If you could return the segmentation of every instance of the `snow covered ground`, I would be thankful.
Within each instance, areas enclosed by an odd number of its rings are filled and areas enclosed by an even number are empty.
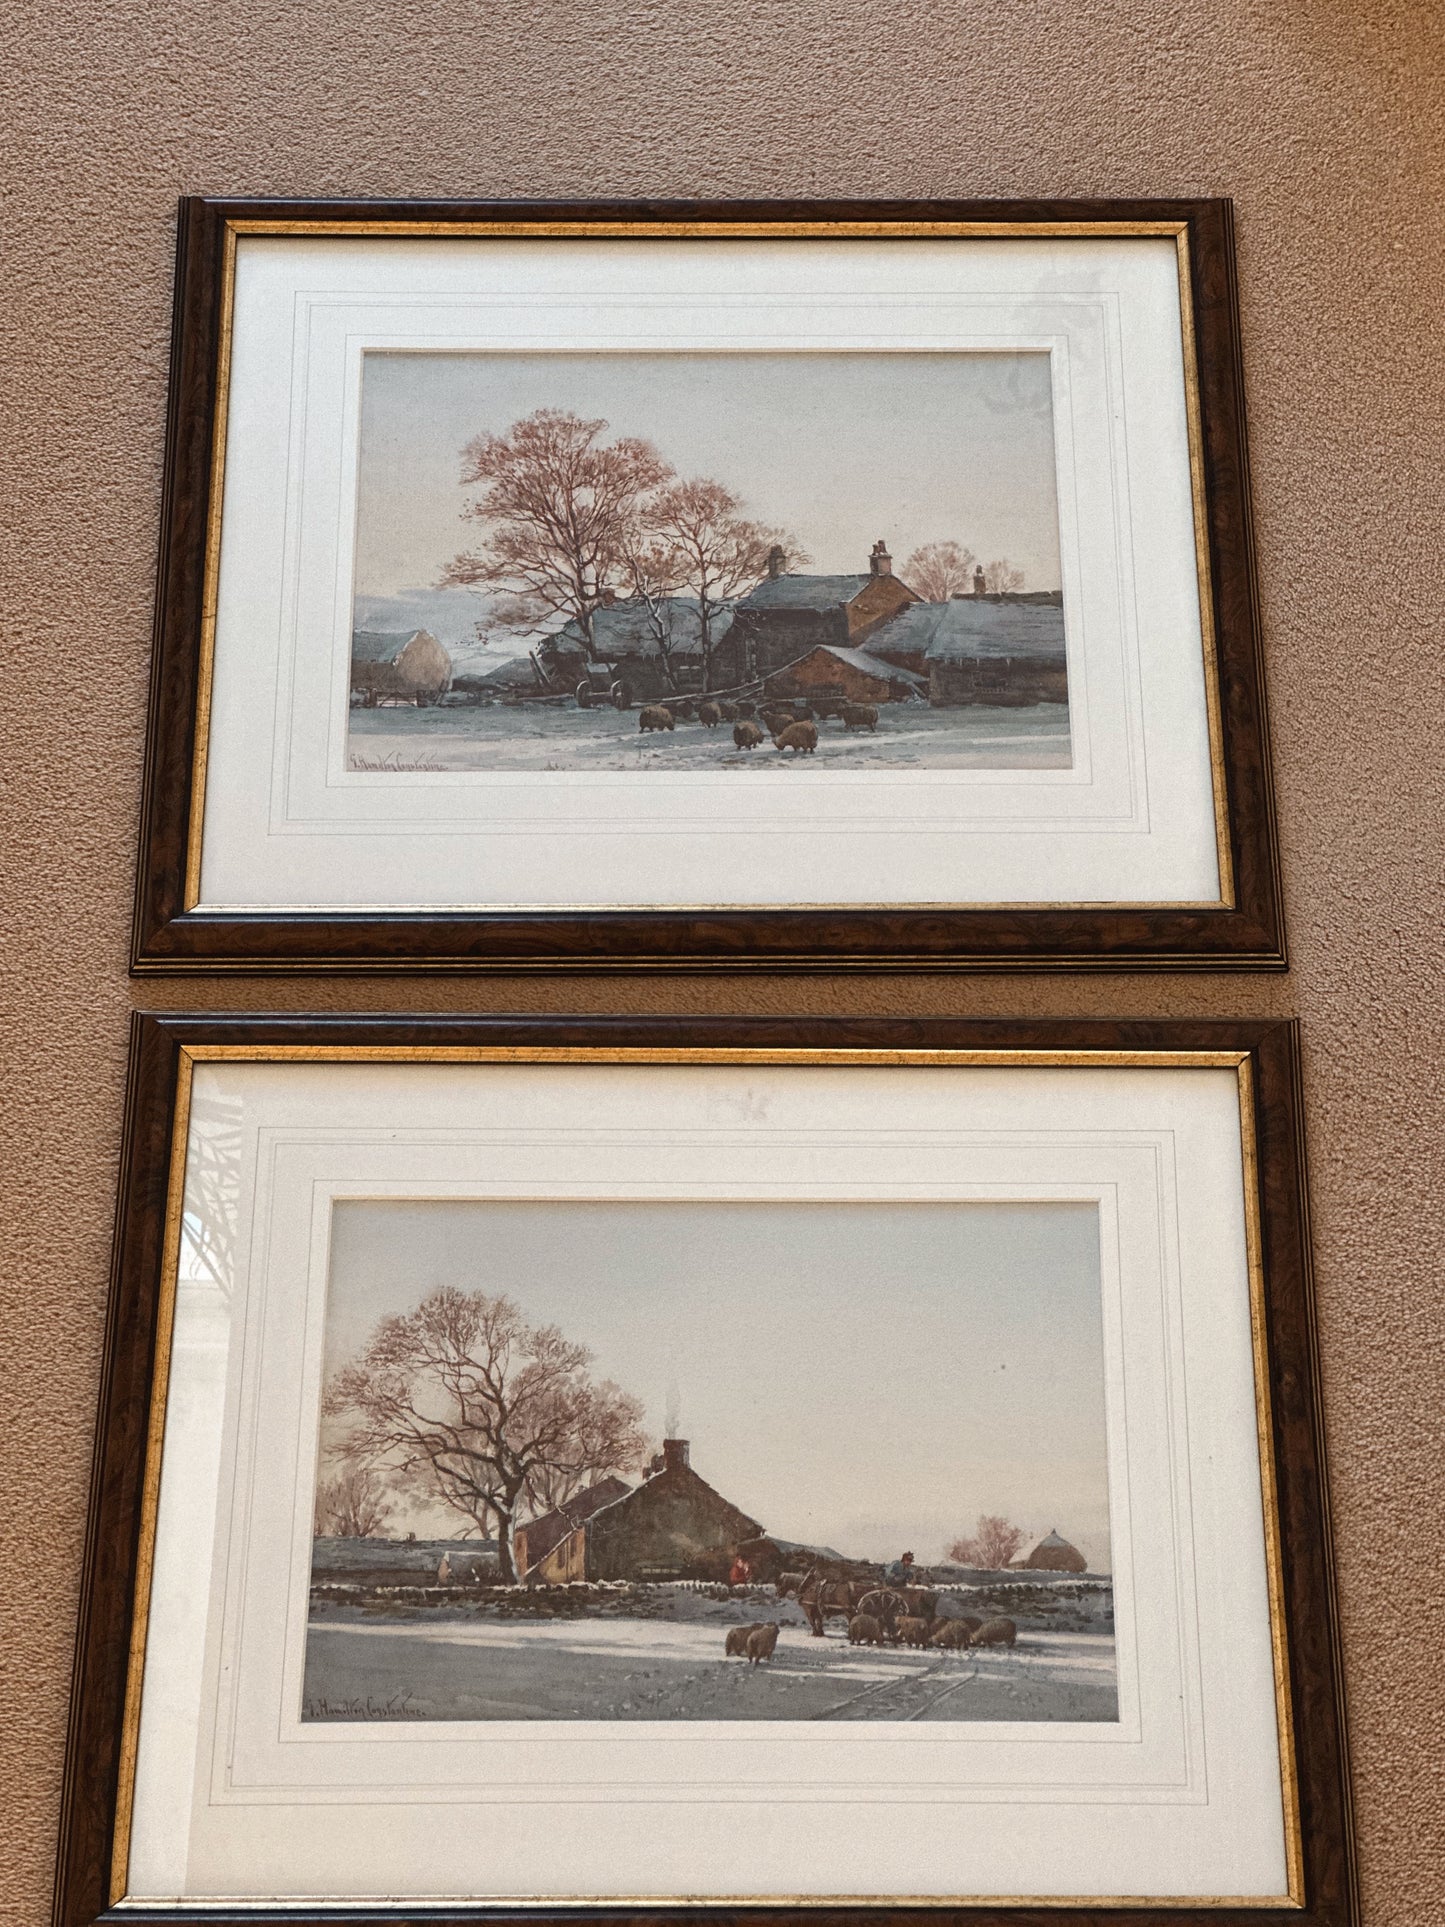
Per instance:
[[[755,1666],[724,1654],[726,1621],[722,1616],[668,1617],[589,1616],[528,1621],[464,1615],[387,1620],[347,1605],[315,1607],[308,1636],[304,1717],[323,1720],[623,1719],[658,1720],[1112,1721],[1118,1718],[1113,1633],[1022,1628],[1015,1648],[953,1652],[849,1646],[839,1621],[814,1639],[791,1601],[749,1608],[750,1616],[783,1624],[773,1661]]]
[[[699,723],[678,723],[673,732],[641,734],[638,711],[530,705],[515,707],[354,709],[349,712],[349,766],[356,771],[617,770],[651,769],[773,771],[783,768],[886,769],[1065,769],[1071,766],[1068,710],[1062,704],[1003,709],[976,707],[936,709],[924,703],[884,705],[876,732],[846,731],[838,720],[821,722],[815,754],[800,757],[777,751],[770,742],[751,752],[736,749],[728,723],[710,730]]]

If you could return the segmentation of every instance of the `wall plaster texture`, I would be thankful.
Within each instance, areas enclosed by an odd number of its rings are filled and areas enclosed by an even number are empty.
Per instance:
[[[1174,0],[813,0],[615,0],[606,9],[541,0],[338,0],[324,9],[260,0],[24,0],[9,13],[0,72],[0,220],[6,347],[0,374],[3,846],[5,1017],[0,1554],[0,1911],[27,1927],[47,1914],[122,1098],[127,1015],[132,1007],[1003,1013],[1296,1013],[1303,1018],[1325,1385],[1366,1916],[1372,1927],[1431,1927],[1445,1917],[1445,1615],[1439,1574],[1444,1120],[1439,1037],[1445,681],[1440,643],[1445,197],[1445,14],[1387,0]],[[365,195],[1232,195],[1236,201],[1259,554],[1293,968],[1288,976],[549,979],[129,982],[126,967],[165,401],[174,203],[182,192]]]

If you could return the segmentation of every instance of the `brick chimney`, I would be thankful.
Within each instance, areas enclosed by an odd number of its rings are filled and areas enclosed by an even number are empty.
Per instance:
[[[973,579],[973,592],[975,596],[983,596],[986,592],[986,579],[982,566],[976,566]]]
[[[873,546],[869,558],[871,575],[892,575],[892,559],[884,542],[881,538]]]
[[[663,1441],[663,1469],[668,1472],[675,1472],[689,1467],[689,1443],[686,1439],[668,1438]]]
[[[775,545],[770,549],[767,559],[767,574],[770,579],[776,579],[784,572],[787,558],[785,550],[780,545]]]

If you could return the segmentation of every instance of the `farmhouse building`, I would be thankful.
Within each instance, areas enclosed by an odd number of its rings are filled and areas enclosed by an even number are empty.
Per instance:
[[[449,652],[428,630],[422,629],[403,634],[357,631],[352,636],[350,690],[368,708],[384,700],[409,701],[423,706],[437,702],[450,685],[453,665]]]
[[[571,1580],[662,1579],[688,1577],[710,1564],[709,1555],[760,1535],[762,1526],[716,1492],[690,1466],[688,1441],[670,1438],[641,1485],[591,1505],[573,1524],[578,1502],[518,1529],[517,1565],[527,1579],[561,1582]]]
[[[908,607],[922,600],[894,574],[885,543],[878,541],[870,554],[868,574],[814,575],[786,572],[784,551],[776,546],[769,556],[766,578],[737,603],[728,640],[733,683],[740,684],[767,676],[802,657],[819,644],[855,647]]]

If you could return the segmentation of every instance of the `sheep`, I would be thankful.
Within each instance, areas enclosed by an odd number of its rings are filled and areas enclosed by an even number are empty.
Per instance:
[[[756,706],[751,700],[740,699],[733,705],[736,720],[752,720],[756,715]]]
[[[973,1634],[979,1630],[982,1621],[970,1616],[963,1616],[958,1618],[939,1621],[934,1624],[929,1644],[940,1648],[955,1649],[967,1646],[971,1641]]]
[[[718,710],[721,721],[731,723],[738,719],[738,706],[731,701],[718,700],[714,705]]]
[[[868,1645],[881,1646],[884,1642],[884,1628],[879,1619],[871,1614],[857,1613],[848,1622],[848,1637],[850,1645]]]
[[[738,750],[754,750],[763,740],[763,732],[754,721],[739,721],[733,727],[733,738],[735,746]]]
[[[771,1660],[780,1629],[777,1622],[771,1622],[754,1628],[749,1632],[745,1645],[746,1656],[750,1665],[756,1665],[763,1660]]]
[[[815,752],[818,739],[818,731],[815,723],[808,721],[797,721],[789,724],[774,734],[774,744],[780,752],[791,751],[795,753],[810,754]]]
[[[673,730],[675,726],[672,712],[663,705],[648,705],[639,712],[639,731],[643,733],[650,731]]]
[[[844,704],[841,713],[845,731],[866,728],[875,733],[879,717],[879,711],[875,706],[863,704]]]
[[[667,705],[679,720],[686,722],[696,720],[697,713],[696,704],[690,699],[673,700]]]
[[[900,1616],[895,1623],[895,1631],[902,1642],[912,1647],[922,1648],[928,1644],[931,1627],[931,1622],[924,1618],[912,1616]]]
[[[1017,1629],[1014,1621],[1006,1617],[999,1617],[986,1621],[970,1638],[970,1645],[976,1647],[998,1645],[1011,1647],[1015,1644]]]
[[[816,721],[815,710],[806,703],[796,700],[791,707],[792,719],[798,721]]]
[[[755,1622],[747,1625],[734,1626],[727,1631],[725,1642],[725,1657],[746,1656],[750,1635],[762,1629],[762,1622]]]
[[[697,713],[699,722],[706,728],[711,729],[717,727],[722,720],[722,713],[720,708],[715,702],[705,702],[700,705]]]

